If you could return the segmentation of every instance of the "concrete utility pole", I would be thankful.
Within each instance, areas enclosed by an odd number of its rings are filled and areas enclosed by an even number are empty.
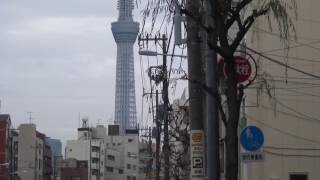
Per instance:
[[[217,53],[207,46],[206,47],[206,87],[212,92],[206,92],[206,105],[207,137],[207,176],[209,180],[220,180],[220,170],[219,145],[220,147],[219,138],[219,128],[218,105],[218,91],[217,84],[218,80],[217,75]],[[207,42],[216,45],[217,43],[216,33],[213,16],[211,15],[215,13],[215,9],[211,9],[209,4],[207,0],[205,5],[206,9],[205,8],[206,14],[206,22],[212,29],[212,33],[207,33]],[[214,0],[213,1],[210,3],[214,3]]]
[[[169,180],[170,178],[170,155],[169,134],[169,115],[168,111],[170,110],[169,105],[168,88],[169,84],[167,68],[167,55],[168,57],[167,50],[167,38],[165,34],[163,34],[162,37],[158,37],[152,38],[148,37],[144,38],[139,37],[138,40],[141,41],[147,41],[145,42],[152,41],[162,41],[162,47],[163,51],[162,54],[163,58],[162,69],[162,76],[163,74],[162,83],[163,87],[162,88],[162,95],[164,111],[163,113],[164,125],[163,129],[164,135],[163,145],[164,161],[164,178],[165,180]],[[160,164],[158,164],[160,161],[159,159],[157,162],[158,166],[157,169],[157,178],[159,178],[160,177],[158,173],[160,172]],[[152,53],[149,55],[157,55],[157,53]],[[160,130],[161,124],[162,123],[158,122],[160,126],[159,127]],[[160,145],[160,139],[159,140],[159,147]],[[160,138],[160,135],[159,136],[159,137],[156,138]]]
[[[167,40],[166,35],[163,35],[162,38],[163,59],[163,63],[162,68],[164,77],[162,82],[163,84],[162,96],[163,100],[164,110],[164,143],[163,147],[164,155],[164,165],[165,163],[164,172],[164,176],[165,180],[169,180],[170,178],[170,172],[169,174],[170,166],[170,154],[169,135],[169,115],[168,117],[169,106],[168,89],[169,83],[167,74],[167,46],[166,42]]]
[[[161,168],[160,159],[160,145],[161,129],[161,123],[158,116],[159,116],[159,110],[158,112],[159,104],[158,96],[159,96],[158,90],[156,90],[156,158],[155,156],[156,160],[156,180],[160,180],[160,166]]]
[[[152,132],[150,127],[149,126],[148,141],[148,150],[150,157],[148,171],[148,179],[150,180],[152,179],[153,169],[152,167],[153,163],[153,158],[152,153],[153,155],[152,146]]]
[[[200,19],[200,6],[201,1],[193,0],[186,0],[186,8],[188,12],[192,14],[193,17],[187,16],[187,38],[188,60],[189,86],[189,115],[191,132],[190,137],[191,167],[190,180],[203,180],[205,175],[205,156],[204,127],[203,106],[203,102],[204,94],[202,88],[202,77],[203,67],[201,51],[201,45],[200,28],[196,19]]]

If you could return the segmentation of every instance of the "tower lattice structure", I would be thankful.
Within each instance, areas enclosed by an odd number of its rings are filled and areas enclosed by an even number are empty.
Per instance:
[[[118,8],[119,14],[117,22],[113,22],[111,28],[115,41],[117,45],[117,53],[116,76],[116,81],[115,104],[115,124],[118,124],[120,127],[120,134],[124,134],[126,129],[137,129],[137,118],[136,107],[135,88],[134,67],[133,46],[137,37],[139,30],[139,24],[133,21],[133,17],[132,12],[134,8],[133,0],[118,0]]]

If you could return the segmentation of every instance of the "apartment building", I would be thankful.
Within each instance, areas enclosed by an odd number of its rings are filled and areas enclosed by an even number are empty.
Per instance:
[[[66,146],[65,153],[66,159],[71,158],[76,159],[80,161],[88,161],[88,180],[104,180],[105,174],[105,144],[104,139],[106,136],[106,127],[99,125],[96,127],[91,128],[86,125],[85,120],[81,128],[78,128],[78,140],[68,140]]]
[[[245,91],[246,103],[245,115],[247,120],[247,125],[253,125],[259,127],[263,131],[265,139],[264,145],[262,151],[264,154],[264,160],[260,162],[242,163],[241,176],[243,180],[308,180],[319,179],[320,175],[320,136],[319,132],[320,126],[319,96],[320,90],[318,83],[319,79],[293,70],[272,62],[266,58],[252,53],[259,64],[258,76],[255,82],[250,88]],[[270,25],[274,27],[272,33],[266,19],[262,18],[257,22],[254,28],[254,34],[248,39],[247,43],[249,47],[254,49],[267,57],[303,71],[319,76],[320,66],[320,62],[319,58],[320,52],[319,35],[320,27],[319,23],[320,15],[319,11],[320,1],[314,0],[306,0],[302,1],[297,1],[298,11],[298,18],[295,24],[297,40],[293,36],[289,42],[289,48],[284,46],[283,42],[279,41],[280,36],[277,30],[278,25],[274,22]]]
[[[59,160],[58,162],[58,166],[59,170],[61,173],[61,180],[88,180],[88,161],[79,161],[75,159],[67,159],[65,160]]]
[[[117,125],[110,125],[109,128],[109,133],[105,140],[106,144],[106,180],[138,180],[139,176],[139,137],[138,130],[126,130],[125,135],[119,135],[119,132],[112,129],[117,129]]]
[[[21,179],[29,179],[40,180],[47,179],[52,176],[46,172],[51,170],[44,171],[50,167],[45,167],[45,163],[50,160],[50,148],[45,146],[45,134],[41,133],[36,130],[36,124],[21,124],[18,129],[19,132],[18,137],[18,169],[16,173]]]
[[[11,125],[11,120],[10,115],[6,114],[0,114],[0,180],[4,180],[8,179],[9,176],[11,171],[10,172],[11,162],[10,164],[11,156],[10,154],[11,150],[11,142],[12,140],[10,135],[11,135],[10,131]]]

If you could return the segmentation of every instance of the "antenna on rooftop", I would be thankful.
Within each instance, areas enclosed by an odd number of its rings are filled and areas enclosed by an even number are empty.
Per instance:
[[[82,128],[88,128],[89,127],[88,122],[89,121],[88,118],[82,118]]]
[[[34,112],[27,112],[29,115],[29,122],[31,125],[32,121],[33,117],[32,119],[32,113]]]

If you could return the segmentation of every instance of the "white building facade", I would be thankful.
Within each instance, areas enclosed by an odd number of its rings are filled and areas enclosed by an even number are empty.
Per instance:
[[[264,161],[260,162],[246,163],[242,163],[241,176],[243,180],[308,180],[319,179],[320,175],[320,133],[319,135],[320,124],[319,97],[320,89],[318,85],[319,79],[303,74],[297,72],[274,63],[263,57],[253,54],[259,64],[258,77],[253,85],[245,91],[246,101],[246,113],[247,125],[253,125],[258,127],[264,132],[265,142],[261,151],[264,153]],[[320,38],[319,34],[320,28],[319,23],[320,15],[319,10],[320,2],[316,0],[307,0],[303,1],[296,1],[298,5],[298,20],[294,21],[298,39],[294,41],[294,37],[290,37],[289,44],[290,48],[288,49],[280,42],[277,30],[277,24],[272,23],[273,31],[269,30],[269,25],[264,18],[260,19],[254,28],[253,41],[248,41],[248,46],[263,54],[265,56],[293,67],[315,75],[319,75],[320,67],[319,53],[320,44],[317,42]]]

